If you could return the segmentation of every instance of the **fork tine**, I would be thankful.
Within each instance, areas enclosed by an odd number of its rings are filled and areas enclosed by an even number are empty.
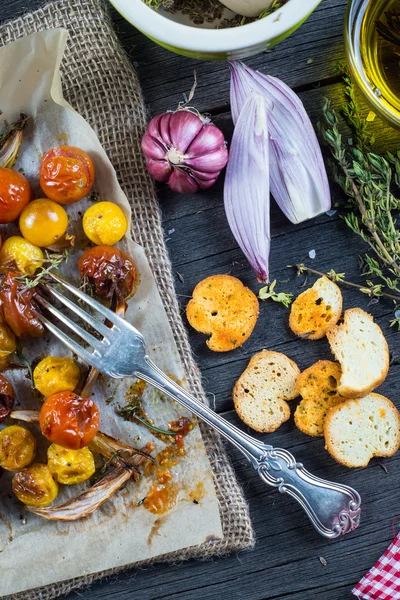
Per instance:
[[[46,328],[74,353],[80,358],[88,364],[99,370],[103,369],[102,368],[102,364],[100,356],[90,353],[73,340],[66,334],[50,321],[41,313],[37,311],[36,313],[38,317]]]
[[[72,294],[79,298],[85,302],[92,308],[96,311],[100,313],[115,326],[119,329],[119,326],[125,327],[127,322],[112,311],[106,307],[96,300],[91,297],[81,290],[70,284],[61,278],[57,276],[53,273],[49,273],[49,274],[53,280],[60,284]],[[45,289],[50,288],[51,287],[45,284]]]
[[[109,339],[112,334],[112,329],[108,327],[101,322],[95,319],[88,313],[81,308],[65,296],[61,294],[51,286],[46,286],[46,291],[56,298],[60,303],[64,304],[64,305],[101,334],[104,338]]]
[[[60,321],[66,325],[69,329],[81,337],[86,343],[90,345],[98,351],[105,342],[108,346],[110,344],[109,340],[104,340],[104,343],[96,338],[91,334],[78,325],[70,319],[39,294],[37,294],[35,300],[42,306],[47,310]]]

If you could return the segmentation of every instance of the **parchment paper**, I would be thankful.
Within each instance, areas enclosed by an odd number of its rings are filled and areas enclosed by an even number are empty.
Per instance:
[[[218,505],[209,464],[197,425],[185,440],[186,455],[171,472],[180,490],[176,506],[166,514],[158,517],[137,504],[151,488],[151,480],[144,478],[138,483],[131,482],[89,518],[73,523],[49,522],[26,511],[10,492],[10,475],[6,474],[0,481],[0,592],[2,596],[145,559],[201,543],[208,539],[222,537]],[[120,205],[129,218],[130,211],[129,203],[118,184],[114,170],[92,129],[62,98],[59,68],[67,38],[66,30],[57,29],[29,35],[0,50],[0,99],[1,121],[13,122],[22,111],[32,117],[24,137],[16,168],[21,168],[33,187],[36,198],[42,196],[38,183],[38,173],[41,156],[55,144],[75,145],[87,151],[94,161],[96,172],[95,188],[100,200],[110,200]],[[143,249],[128,236],[121,245],[135,260],[140,274],[140,283],[137,293],[129,303],[127,317],[144,335],[152,358],[160,368],[184,382],[184,374],[163,306]],[[137,447],[152,439],[158,452],[166,446],[145,428],[125,421],[116,415],[115,407],[124,402],[126,392],[133,380],[115,381],[102,378],[96,386],[94,398],[101,410],[101,430]],[[169,421],[184,413],[182,408],[148,387],[144,396],[144,405],[150,417],[160,426],[167,427]],[[43,338],[23,342],[23,352],[32,360],[49,355],[68,356],[67,350],[46,334]],[[40,401],[33,392],[24,372],[14,370],[7,373],[16,389],[17,408],[40,408]],[[86,243],[81,226],[81,215],[92,201],[86,199],[67,208],[71,230],[77,235],[78,245]],[[62,487],[56,505],[78,494],[86,485]],[[78,251],[70,259],[63,272],[72,280],[77,280]],[[203,482],[204,494],[197,505],[189,496],[199,482]],[[1,234],[7,236],[17,231],[15,225],[1,226]],[[38,452],[37,460],[45,460],[45,443]],[[36,438],[40,439],[38,428],[31,426]]]

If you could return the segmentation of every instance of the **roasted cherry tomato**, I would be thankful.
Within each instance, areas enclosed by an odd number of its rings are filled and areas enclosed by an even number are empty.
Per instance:
[[[48,449],[48,466],[55,480],[59,483],[67,485],[71,485],[80,483],[91,477],[95,471],[95,462],[92,452],[86,447],[76,450],[67,449],[56,444],[51,444]]]
[[[21,470],[14,475],[12,482],[12,488],[14,493],[19,500],[25,504],[36,507],[45,507],[52,503],[58,494],[58,485],[53,478],[47,465],[39,463],[35,463]]]
[[[48,397],[58,392],[67,391],[73,391],[79,382],[80,374],[79,368],[75,361],[70,358],[49,356],[39,362],[33,372],[34,385],[38,391],[46,397]]]
[[[28,203],[31,198],[31,188],[27,179],[20,173],[8,168],[0,168],[0,224],[9,223],[17,219],[23,209]]]
[[[20,273],[32,276],[38,268],[43,265],[44,256],[41,249],[20,236],[13,236],[5,240],[0,249],[0,270],[4,272],[11,270],[18,270]]]
[[[96,246],[84,252],[78,262],[81,279],[86,281],[92,287],[95,294],[99,297],[111,299],[115,293],[122,298],[128,298],[133,292],[136,279],[136,268],[132,259],[124,252],[116,248],[112,248],[109,246]]]
[[[32,201],[22,212],[19,221],[20,230],[24,238],[36,246],[45,247],[50,246],[58,242],[65,234],[68,224],[68,217],[66,212],[60,205],[53,201],[45,198]]]
[[[126,232],[128,225],[126,217],[120,207],[113,202],[96,202],[86,210],[83,216],[82,223],[85,234],[91,241],[97,245],[105,245],[112,246],[122,239]]]
[[[39,420],[42,433],[48,440],[65,448],[74,449],[79,449],[89,444],[96,434],[98,430],[100,420],[98,408],[90,398],[84,398],[72,392],[59,392],[47,398],[41,408]]]
[[[4,359],[10,354],[16,350],[16,341],[15,337],[13,333],[7,325],[3,323],[0,323],[0,360]]]
[[[0,466],[4,469],[10,471],[15,471],[23,468],[30,464],[33,460],[36,452],[36,440],[30,431],[26,428],[16,425],[12,425],[0,431]]]
[[[17,337],[40,337],[44,332],[44,328],[36,313],[35,308],[32,303],[36,293],[36,288],[24,288],[24,282],[18,280],[19,274],[11,271],[4,277],[0,287],[0,314],[3,320]]]
[[[15,393],[12,385],[4,376],[0,374],[0,422],[4,421],[4,419],[8,416],[12,409],[15,397]]]
[[[43,158],[40,167],[40,186],[47,197],[61,204],[68,204],[76,202],[87,196],[93,186],[95,174],[94,167],[92,160],[86,152],[76,147],[70,146],[59,146],[50,150]]]

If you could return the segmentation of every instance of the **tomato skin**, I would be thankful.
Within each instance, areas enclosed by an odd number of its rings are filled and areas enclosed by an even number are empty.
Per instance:
[[[37,292],[36,288],[24,288],[24,282],[18,281],[19,273],[9,271],[2,281],[0,288],[0,316],[16,337],[40,337],[44,332],[44,328],[36,313],[35,308],[32,302]]]
[[[48,151],[42,160],[40,167],[40,186],[47,197],[61,204],[68,204],[77,202],[87,196],[93,186],[95,174],[93,162],[89,155],[84,151],[79,148],[72,146],[57,146]]]
[[[89,398],[84,398],[72,392],[59,392],[46,399],[41,409],[39,419],[40,427],[43,434],[49,441],[65,448],[76,450],[82,448],[91,442],[98,430],[100,421],[99,411],[95,403]]]
[[[68,226],[68,217],[64,208],[57,203],[47,198],[41,198],[32,201],[21,213],[19,221],[19,226],[23,237],[31,243],[39,247],[49,247],[58,242],[63,238]]]
[[[78,261],[78,265],[82,281],[85,277],[98,297],[111,299],[115,293],[123,298],[128,298],[134,290],[136,279],[136,266],[132,259],[122,250],[108,246],[96,246],[85,251]]]
[[[12,385],[4,376],[0,374],[0,424],[8,416],[12,409],[14,402],[15,397],[15,393]]]
[[[0,168],[0,224],[4,224],[9,223],[17,219],[23,209],[28,203],[32,197],[31,187],[27,179],[20,173],[8,168]]]

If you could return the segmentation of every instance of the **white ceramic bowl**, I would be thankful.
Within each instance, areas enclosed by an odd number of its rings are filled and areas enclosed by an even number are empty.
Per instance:
[[[183,23],[182,15],[156,12],[150,8],[140,0],[110,0],[117,11],[128,21],[148,37],[160,45],[179,54],[195,58],[209,60],[223,60],[237,58],[245,58],[270,48],[294,32],[308,17],[322,0],[289,0],[284,6],[268,16],[255,22],[238,27],[223,29],[212,29],[213,25],[197,26]]]

